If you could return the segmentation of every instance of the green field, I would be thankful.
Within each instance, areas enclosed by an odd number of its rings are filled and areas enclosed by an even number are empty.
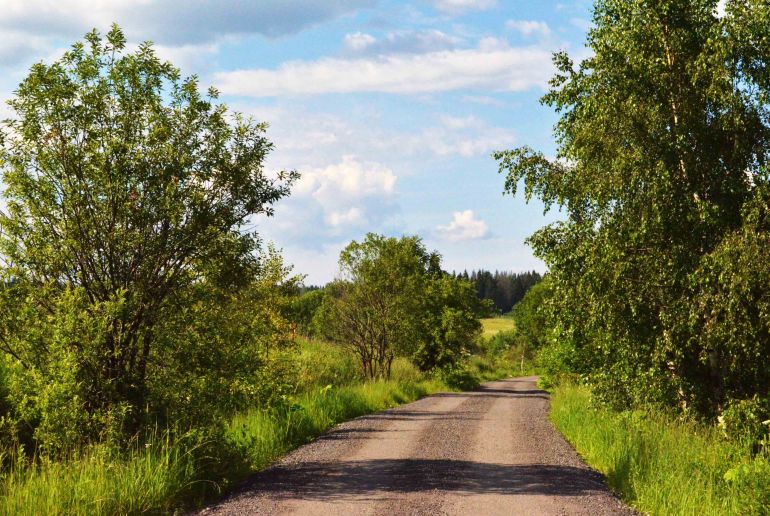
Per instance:
[[[483,337],[490,337],[502,331],[506,331],[514,329],[514,322],[512,318],[506,317],[498,317],[494,318],[488,318],[482,319],[483,331]]]

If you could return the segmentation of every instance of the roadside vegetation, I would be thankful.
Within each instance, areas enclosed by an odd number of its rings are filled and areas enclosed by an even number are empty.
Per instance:
[[[538,231],[528,240],[550,271],[515,308],[517,328],[535,348],[543,386],[553,389],[553,420],[588,462],[607,474],[611,486],[632,505],[649,514],[770,514],[770,269],[763,257],[770,242],[770,9],[765,1],[597,0],[594,4],[594,27],[588,33],[590,56],[577,64],[563,51],[553,57],[557,71],[542,102],[561,114],[554,133],[559,146],[554,159],[527,147],[496,153],[509,194],[523,187],[526,197],[560,209],[565,218]]]
[[[387,381],[363,382],[359,372],[346,353],[329,344],[301,342],[295,358],[300,371],[292,392],[271,405],[258,405],[234,414],[215,429],[202,427],[188,429],[153,429],[142,440],[134,439],[123,449],[104,443],[74,450],[56,459],[41,456],[33,460],[23,456],[9,456],[1,485],[0,514],[113,514],[168,513],[180,508],[194,506],[220,494],[249,473],[263,468],[297,446],[308,442],[339,422],[411,401],[449,387],[439,380],[422,375],[408,361],[398,360],[394,365],[392,379]]]
[[[475,389],[481,381],[524,371],[527,359],[515,334],[483,339],[480,318],[493,312],[491,302],[479,298],[472,282],[443,271],[439,252],[427,250],[418,236],[393,238],[370,234],[342,250],[338,279],[322,288],[307,289],[278,252],[249,229],[253,216],[271,216],[276,202],[289,194],[298,172],[266,173],[262,164],[272,148],[264,125],[230,111],[217,100],[217,91],[200,92],[195,78],[183,78],[175,67],[158,59],[149,43],[129,52],[122,31],[116,25],[104,37],[93,31],[52,64],[36,63],[9,102],[13,114],[0,129],[0,162],[7,212],[0,217],[0,514],[133,514],[178,512],[215,498],[243,478],[344,420],[411,401],[439,390]]]
[[[23,449],[5,450],[5,465],[1,481],[0,514],[115,514],[168,513],[186,507],[193,507],[218,496],[250,473],[262,469],[296,447],[309,442],[340,422],[412,401],[435,392],[475,388],[480,381],[497,379],[518,374],[519,370],[511,366],[511,358],[520,356],[516,346],[506,341],[482,341],[461,372],[427,374],[419,371],[409,360],[401,357],[394,359],[390,380],[365,380],[355,359],[345,348],[321,341],[300,339],[290,356],[280,357],[297,370],[289,390],[273,403],[252,406],[234,414],[216,428],[171,429],[155,428],[140,440],[134,439],[121,449],[105,442],[75,449],[55,458],[48,456],[27,457]]]
[[[640,408],[619,412],[596,405],[589,388],[572,384],[562,384],[552,392],[552,420],[588,463],[606,475],[609,486],[643,514],[667,515],[676,514],[733,515],[767,514],[770,507],[770,462],[767,455],[757,454],[753,440],[730,438],[725,432],[725,427],[681,418],[660,409]]]

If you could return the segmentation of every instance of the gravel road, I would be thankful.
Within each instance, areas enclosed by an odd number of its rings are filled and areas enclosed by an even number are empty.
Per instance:
[[[254,476],[226,499],[199,512],[204,515],[283,514],[322,515],[420,515],[449,514],[479,515],[602,514],[633,514],[606,488],[601,475],[588,468],[548,420],[548,394],[536,387],[535,376],[488,383],[477,392],[437,394],[407,405],[354,420],[338,426],[314,442],[298,449],[270,468]]]

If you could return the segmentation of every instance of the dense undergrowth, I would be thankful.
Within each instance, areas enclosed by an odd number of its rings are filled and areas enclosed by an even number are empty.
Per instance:
[[[208,429],[162,431],[126,450],[118,451],[105,445],[96,445],[71,453],[66,460],[27,459],[19,450],[5,450],[2,456],[7,465],[0,479],[0,514],[108,514],[171,513],[198,505],[223,493],[233,484],[250,473],[262,469],[290,450],[310,441],[334,425],[346,420],[408,402],[441,390],[473,388],[482,380],[504,377],[514,372],[509,364],[517,348],[493,350],[486,340],[475,355],[453,369],[430,375],[421,373],[406,359],[396,359],[390,381],[363,382],[352,356],[340,348],[322,342],[302,341],[293,357],[298,380],[293,394],[284,395],[279,403],[240,412],[220,426]]]
[[[676,418],[654,409],[617,412],[596,406],[592,401],[590,389],[566,382],[553,389],[551,419],[588,463],[606,475],[609,486],[632,506],[644,513],[655,515],[675,515],[682,514],[715,515],[730,514],[741,515],[770,513],[770,462],[767,451],[747,440],[726,439],[720,426],[701,424]]]

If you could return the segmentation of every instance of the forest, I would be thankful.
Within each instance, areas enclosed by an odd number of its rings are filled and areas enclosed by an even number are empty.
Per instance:
[[[535,271],[517,273],[504,271],[498,271],[492,272],[484,270],[474,271],[469,274],[466,270],[459,274],[455,273],[456,277],[469,281],[474,284],[477,295],[480,299],[488,299],[493,303],[495,310],[502,314],[507,314],[513,309],[514,305],[523,299],[529,289],[540,281],[543,277]]]

